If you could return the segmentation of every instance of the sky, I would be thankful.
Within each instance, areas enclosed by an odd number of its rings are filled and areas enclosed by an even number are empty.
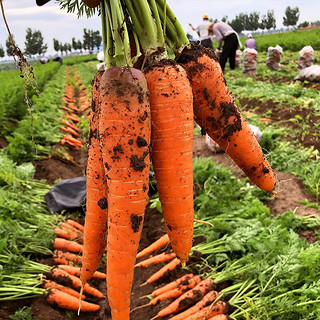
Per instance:
[[[27,28],[31,28],[33,31],[40,30],[45,42],[48,46],[47,56],[56,54],[53,48],[53,37],[63,43],[71,43],[74,36],[78,40],[82,40],[83,32],[84,28],[101,31],[100,22],[98,15],[88,19],[83,17],[78,19],[76,14],[68,13],[60,9],[59,4],[52,0],[44,6],[38,7],[35,0],[2,0],[8,24],[11,31],[17,44],[22,51],[24,50],[24,44]],[[304,21],[314,22],[320,19],[320,0],[219,0],[167,0],[167,2],[176,15],[186,33],[194,34],[188,24],[191,23],[195,26],[201,22],[203,14],[208,14],[210,18],[221,20],[226,15],[230,21],[240,13],[250,13],[254,11],[259,12],[261,16],[269,10],[274,10],[277,25],[277,29],[283,27],[282,23],[285,10],[287,6],[299,8],[300,14],[298,24]],[[5,44],[8,34],[2,17],[0,17],[0,44],[6,50]]]

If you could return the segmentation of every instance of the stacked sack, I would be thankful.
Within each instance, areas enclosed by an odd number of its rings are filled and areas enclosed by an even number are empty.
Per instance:
[[[243,73],[246,74],[252,75],[256,75],[257,65],[257,56],[258,52],[254,49],[246,48],[243,52]]]
[[[239,48],[236,52],[235,62],[235,66],[236,68],[240,68],[241,66],[241,60],[242,52]]]
[[[306,46],[302,48],[299,53],[299,58],[297,68],[298,66],[298,70],[304,69],[311,66],[313,63],[313,59],[314,51],[312,47],[310,46]]]
[[[269,47],[268,50],[268,54],[266,64],[267,67],[272,70],[280,70],[280,60],[282,56],[283,50],[278,44],[276,47]]]

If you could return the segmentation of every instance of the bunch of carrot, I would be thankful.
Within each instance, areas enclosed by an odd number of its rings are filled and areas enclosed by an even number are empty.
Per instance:
[[[82,291],[87,295],[97,299],[105,298],[105,296],[98,290],[91,286],[87,283],[82,289],[82,282],[80,279],[81,268],[76,265],[82,264],[82,258],[81,254],[83,250],[83,236],[84,226],[78,222],[68,218],[66,221],[61,223],[58,227],[54,228],[54,231],[57,236],[54,240],[53,244],[54,250],[54,260],[57,265],[53,268],[48,276],[52,280],[43,280],[44,284],[44,288],[48,290],[46,301],[56,307],[75,311],[79,310],[79,298],[85,300],[86,296],[82,294]],[[84,301],[81,301],[80,311],[85,312],[97,312],[101,307],[95,303]],[[100,279],[106,279],[106,274],[98,271],[95,271],[92,276],[93,278]]]

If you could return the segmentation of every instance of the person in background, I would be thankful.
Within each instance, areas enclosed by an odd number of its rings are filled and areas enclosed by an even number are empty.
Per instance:
[[[204,47],[213,49],[212,40],[210,35],[209,34],[209,29],[212,24],[213,23],[209,21],[209,18],[207,14],[204,14],[203,17],[203,22],[196,27],[193,27],[193,25],[191,23],[189,24],[192,29],[193,30],[199,33],[200,39],[200,44]]]
[[[53,61],[58,62],[59,62],[60,65],[62,65],[62,58],[59,56],[58,56],[54,58]]]
[[[254,38],[253,38],[251,34],[250,35],[249,33],[248,38],[245,42],[245,47],[249,49],[255,49],[256,51],[256,42]]]
[[[41,57],[43,58],[40,58],[40,62],[41,64],[45,64],[49,62],[51,60],[45,57]]]
[[[235,69],[235,64],[236,50],[242,47],[237,33],[231,26],[224,22],[220,22],[218,23],[214,23],[212,28],[214,36],[218,42],[218,46],[217,50],[220,52],[219,57],[219,62],[223,72],[225,67],[228,58],[229,59],[230,69]],[[223,48],[222,46],[223,43]]]

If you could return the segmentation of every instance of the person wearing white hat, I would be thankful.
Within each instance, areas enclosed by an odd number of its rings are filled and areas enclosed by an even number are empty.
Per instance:
[[[212,41],[211,37],[209,33],[209,29],[212,24],[213,23],[209,21],[209,18],[207,14],[204,14],[203,17],[203,22],[196,27],[193,27],[193,25],[191,23],[189,24],[192,29],[193,30],[199,33],[200,40],[200,44],[204,47],[213,49]]]

